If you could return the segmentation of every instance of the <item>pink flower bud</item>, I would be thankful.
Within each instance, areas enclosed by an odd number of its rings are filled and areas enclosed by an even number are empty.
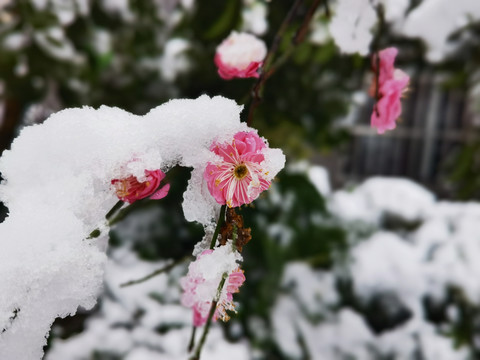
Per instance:
[[[258,70],[262,65],[267,52],[266,46],[264,42],[253,35],[246,33],[238,33],[234,31],[217,47],[214,61],[218,69],[219,75],[224,79],[228,80],[236,77],[238,78],[259,77]]]
[[[161,199],[167,195],[170,188],[169,184],[165,185],[157,191],[161,181],[165,178],[165,174],[160,170],[151,171],[149,170],[145,170],[145,175],[146,177],[145,181],[141,182],[133,175],[122,179],[115,179],[111,181],[112,185],[114,186],[117,197],[121,200],[130,203],[130,204],[136,201],[150,196],[153,199]]]

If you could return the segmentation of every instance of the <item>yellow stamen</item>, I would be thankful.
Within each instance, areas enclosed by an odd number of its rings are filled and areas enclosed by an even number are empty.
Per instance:
[[[249,172],[247,167],[243,164],[238,164],[240,165],[236,166],[233,172],[233,174],[236,178],[240,180],[247,176]]]

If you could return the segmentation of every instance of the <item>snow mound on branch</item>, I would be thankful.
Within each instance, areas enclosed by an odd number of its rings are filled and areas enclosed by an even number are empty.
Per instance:
[[[55,318],[75,313],[78,306],[89,309],[95,304],[97,294],[102,284],[103,269],[106,259],[104,252],[107,246],[106,227],[102,220],[106,214],[118,200],[110,183],[111,179],[133,175],[142,177],[144,169],[167,171],[175,165],[193,167],[192,175],[185,193],[183,207],[186,219],[209,225],[220,207],[210,195],[202,175],[206,163],[214,158],[208,148],[214,140],[225,141],[239,131],[252,131],[240,119],[241,106],[226,98],[203,96],[195,100],[173,100],[152,110],[144,116],[137,116],[119,109],[102,106],[97,110],[87,107],[80,109],[68,109],[52,115],[44,124],[25,128],[13,144],[11,151],[6,151],[0,160],[0,171],[5,180],[0,187],[0,199],[9,209],[9,216],[0,226],[0,328],[0,359],[30,360],[41,358],[49,329]],[[278,152],[273,152],[279,156],[271,160],[272,167],[283,167],[284,157]],[[87,240],[88,233],[97,228],[103,229],[100,238]]]

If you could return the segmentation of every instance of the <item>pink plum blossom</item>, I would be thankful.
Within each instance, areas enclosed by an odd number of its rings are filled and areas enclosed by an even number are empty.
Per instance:
[[[145,174],[146,178],[145,181],[139,181],[136,177],[132,175],[126,178],[120,179],[113,179],[110,183],[114,186],[117,197],[121,200],[130,203],[130,204],[138,200],[148,197],[152,199],[157,200],[164,198],[168,193],[171,185],[167,184],[158,190],[160,183],[165,177],[165,173],[160,170],[149,171],[151,170],[145,170]]]
[[[378,96],[371,117],[371,126],[376,127],[379,134],[383,133],[387,130],[393,130],[396,126],[396,120],[400,115],[402,110],[401,105],[401,98],[405,91],[409,83],[410,77],[406,73],[399,69],[394,69],[394,64],[395,58],[398,52],[396,48],[390,47],[379,52],[372,60],[373,71],[378,74],[378,86],[375,79],[370,89],[370,95],[374,97]],[[378,56],[379,67],[377,71],[377,60],[376,56]],[[377,85],[378,87],[378,95],[377,92]]]
[[[253,35],[246,33],[238,33],[234,31],[217,47],[214,61],[218,69],[219,75],[224,79],[228,80],[236,77],[239,78],[259,77],[258,70],[262,65],[267,52],[266,46],[264,42]]]
[[[237,252],[231,252],[231,246],[223,246],[212,250],[206,250],[201,253],[194,262],[190,263],[188,274],[180,280],[180,284],[183,290],[181,301],[182,305],[192,308],[193,312],[193,325],[198,327],[204,325],[208,319],[209,314],[212,303],[216,298],[217,304],[213,319],[215,321],[220,318],[223,321],[228,321],[230,318],[226,311],[235,311],[235,306],[233,302],[233,294],[238,292],[245,279],[244,273],[238,266],[236,262],[240,256]],[[224,272],[228,273],[228,276],[220,294],[217,294],[218,287],[222,278]]]
[[[262,162],[266,159],[262,151],[267,148],[265,142],[253,131],[249,132],[239,132],[235,134],[232,141],[223,144],[213,143],[210,149],[212,151],[222,159],[215,163],[208,163],[204,173],[208,188],[211,194],[219,204],[227,204],[228,207],[237,207],[251,202],[257,198],[261,192],[269,188],[271,183],[268,176],[269,172],[262,167]]]

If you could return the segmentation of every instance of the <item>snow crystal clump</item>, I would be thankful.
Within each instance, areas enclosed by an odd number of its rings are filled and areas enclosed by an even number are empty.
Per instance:
[[[240,121],[241,106],[227,98],[203,96],[195,100],[173,100],[152,110],[144,116],[136,116],[120,109],[103,106],[96,110],[88,107],[64,110],[51,116],[44,124],[25,128],[14,142],[10,151],[5,151],[0,161],[0,170],[5,180],[0,187],[0,199],[9,209],[9,216],[0,226],[0,329],[0,359],[30,360],[41,358],[47,334],[54,319],[75,313],[78,306],[91,308],[101,287],[107,240],[106,231],[97,239],[86,239],[92,230],[100,228],[105,230],[104,216],[118,200],[109,181],[131,175],[142,177],[144,169],[166,171],[176,165],[194,168],[185,194],[183,206],[186,219],[207,225],[212,222],[219,206],[210,195],[203,179],[204,164],[214,159],[209,147],[214,140],[225,141],[240,131],[253,131]],[[277,169],[284,165],[273,163],[272,168]]]
[[[286,265],[284,272],[282,282],[282,287],[288,288],[292,288],[292,295],[299,303],[303,305],[305,310],[309,313],[314,315],[326,310],[328,306],[333,305],[338,301],[338,295],[335,288],[335,278],[330,272],[315,271],[305,263],[297,262],[293,262]]]
[[[404,35],[411,37],[420,37],[426,43],[428,48],[427,57],[429,61],[436,62],[440,61],[455,48],[448,40],[451,34],[460,29],[480,19],[480,2],[477,0],[459,0],[455,1],[447,0],[428,0],[423,2],[410,13],[404,24],[402,31]]]
[[[324,167],[318,166],[311,166],[308,170],[308,177],[310,181],[315,187],[319,193],[323,196],[328,196],[331,192],[331,188],[328,171]]]
[[[370,0],[338,0],[335,10],[335,14],[332,19],[329,25],[329,30],[336,44],[340,49],[344,53],[352,54],[357,52],[362,55],[367,55],[369,51],[369,47],[373,37],[371,31],[377,21],[376,13],[370,3]]]
[[[377,223],[386,215],[394,216],[404,221],[413,222],[424,219],[433,206],[435,201],[435,196],[430,192],[421,186],[408,179],[396,178],[373,177],[366,181],[352,192],[343,191],[338,191],[333,194],[331,200],[328,205],[331,211],[343,219],[349,221],[364,221],[368,223]]]
[[[361,298],[368,301],[373,297],[379,294],[389,292],[394,292],[400,296],[404,304],[409,306],[413,310],[417,310],[418,305],[418,300],[423,294],[426,285],[422,265],[417,253],[412,245],[402,239],[393,233],[379,232],[367,241],[363,242],[354,249],[353,254],[354,261],[351,270],[354,275],[356,291]],[[371,259],[375,259],[374,263]]]

